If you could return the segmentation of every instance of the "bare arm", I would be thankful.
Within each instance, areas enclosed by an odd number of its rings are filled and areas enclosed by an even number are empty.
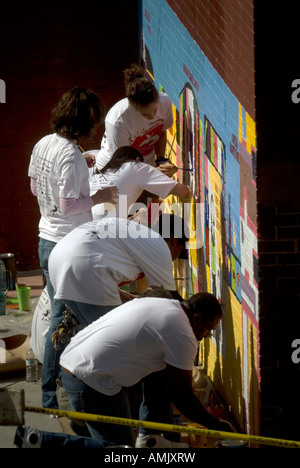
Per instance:
[[[160,136],[155,146],[155,150],[156,156],[157,158],[161,158],[164,157],[166,148],[167,138],[167,132],[165,131],[163,131]]]
[[[99,189],[95,194],[90,197],[92,200],[94,205],[102,203],[108,203],[115,204],[118,197],[118,188],[115,186],[109,186],[111,187],[106,187],[102,189]]]
[[[30,178],[30,185],[31,191],[34,196],[37,196],[37,179],[33,178]]]
[[[192,384],[192,371],[182,370],[173,366],[167,365],[167,373],[172,400],[177,409],[187,418],[210,429],[221,430],[232,432],[233,430],[229,422],[218,419],[208,413],[196,396],[193,391]]]
[[[165,157],[165,153],[167,140],[167,132],[163,131],[158,141],[155,146],[156,159]],[[167,163],[160,164],[158,168],[158,169],[166,175],[170,177],[172,177],[177,171],[177,167],[170,162],[165,162]]]
[[[191,197],[191,193],[189,187],[184,185],[180,183],[179,183],[171,190],[170,194],[177,196],[183,201],[188,201]]]

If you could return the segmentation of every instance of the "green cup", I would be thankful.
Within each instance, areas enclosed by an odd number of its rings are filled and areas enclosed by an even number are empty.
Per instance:
[[[6,314],[6,292],[4,291],[0,291],[0,316]]]
[[[26,286],[22,286],[17,288],[17,293],[19,305],[19,310],[25,311],[29,311],[30,309],[30,297],[31,287]]]

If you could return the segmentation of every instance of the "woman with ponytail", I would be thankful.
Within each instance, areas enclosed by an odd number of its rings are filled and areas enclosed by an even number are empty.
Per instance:
[[[100,150],[96,156],[96,162],[98,169],[102,169],[109,161],[114,153],[119,147],[126,146],[131,146],[139,151],[144,158],[144,162],[154,167],[156,159],[165,157],[166,141],[166,132],[173,124],[172,103],[166,93],[158,92],[153,83],[145,77],[143,68],[137,64],[133,64],[130,68],[124,70],[124,81],[126,97],[115,104],[108,113],[105,120],[105,132],[101,144]],[[160,171],[171,177],[177,170],[176,166],[168,162],[159,166]]]

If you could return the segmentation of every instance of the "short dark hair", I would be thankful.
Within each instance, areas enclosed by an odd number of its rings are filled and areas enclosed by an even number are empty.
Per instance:
[[[212,322],[217,318],[222,316],[222,308],[220,303],[216,297],[212,294],[207,292],[202,292],[192,295],[187,301],[189,305],[189,309],[192,315],[199,313],[201,316],[204,324]]]
[[[104,105],[99,96],[92,91],[85,88],[75,87],[63,94],[63,95],[53,109],[50,124],[51,129],[61,136],[70,139],[78,140],[80,138],[89,135],[92,129],[104,119],[105,113]]]
[[[146,290],[141,293],[139,297],[141,298],[150,297],[165,298],[170,299],[174,299],[174,298],[170,291],[166,290],[164,287],[160,286],[151,286],[153,287],[148,287]]]

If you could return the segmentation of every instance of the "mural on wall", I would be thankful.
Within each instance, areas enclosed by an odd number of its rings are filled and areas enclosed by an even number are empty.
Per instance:
[[[179,181],[191,187],[193,197],[188,219],[192,231],[200,218],[203,238],[202,248],[190,250],[189,261],[178,261],[175,268],[175,275],[179,291],[186,297],[203,290],[213,292],[223,305],[224,315],[220,329],[215,337],[201,343],[199,359],[219,390],[231,406],[234,414],[242,429],[258,433],[259,375],[257,245],[256,212],[256,145],[255,124],[215,70],[165,1],[142,0],[143,22],[142,53],[147,71],[159,88],[167,93],[173,102],[174,126],[169,130],[167,154],[180,169],[176,176]],[[170,207],[175,199],[169,197]]]

